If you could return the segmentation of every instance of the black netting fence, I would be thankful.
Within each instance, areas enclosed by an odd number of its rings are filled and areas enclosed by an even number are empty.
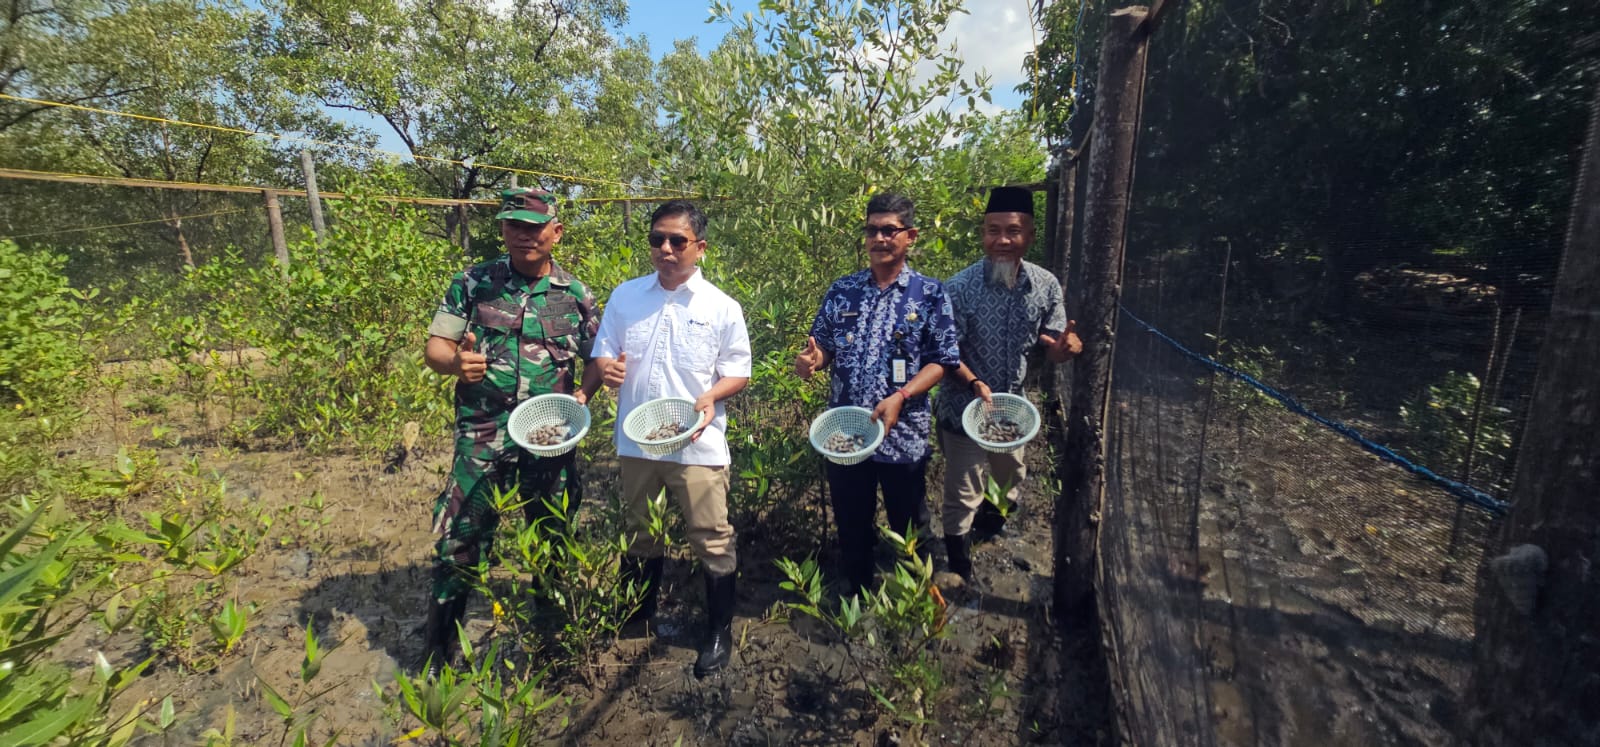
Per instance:
[[[1187,3],[1153,37],[1135,181],[1108,439],[1108,489],[1101,536],[1102,604],[1123,732],[1137,745],[1301,745],[1451,744],[1463,739],[1463,694],[1470,675],[1479,571],[1510,489],[1561,253],[1587,111],[1598,17],[1567,15],[1550,2],[1343,4],[1293,2]]]

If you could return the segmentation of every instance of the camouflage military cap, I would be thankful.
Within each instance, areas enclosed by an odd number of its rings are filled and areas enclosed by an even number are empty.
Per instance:
[[[523,187],[506,189],[501,194],[501,210],[495,215],[495,220],[512,220],[540,224],[553,220],[556,213],[556,197],[548,191],[536,188]]]

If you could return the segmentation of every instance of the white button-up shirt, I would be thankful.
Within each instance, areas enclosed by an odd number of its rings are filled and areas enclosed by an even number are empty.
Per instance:
[[[635,407],[661,397],[699,398],[722,377],[751,377],[752,359],[748,333],[740,304],[708,281],[698,271],[675,290],[664,290],[655,274],[632,279],[618,286],[607,301],[593,348],[594,357],[615,358],[626,351],[626,376],[620,388],[615,438],[618,455],[695,465],[718,466],[730,464],[724,407],[720,401],[716,406],[714,419],[697,440],[678,452],[664,456],[647,454],[623,433],[622,425]]]

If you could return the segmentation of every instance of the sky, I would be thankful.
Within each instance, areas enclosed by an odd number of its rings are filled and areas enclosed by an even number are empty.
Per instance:
[[[969,73],[981,69],[991,74],[993,104],[978,103],[988,113],[1019,107],[1023,98],[1013,88],[1024,80],[1023,58],[1033,47],[1036,34],[1030,33],[1029,0],[966,0],[966,12],[954,16],[942,39],[944,43],[955,42]],[[710,52],[730,29],[726,23],[708,23],[710,0],[629,0],[629,20],[616,32],[629,37],[644,34],[656,59],[671,50],[676,39],[695,38],[702,52]],[[381,148],[398,152],[406,150],[396,135],[381,120],[347,112],[336,113],[352,122],[366,125],[379,135]],[[758,13],[759,0],[731,0],[736,16],[745,12]]]
[[[969,71],[986,70],[992,77],[993,111],[1015,108],[1021,104],[1021,97],[1013,88],[1024,80],[1023,58],[1033,47],[1036,35],[1029,32],[1029,0],[966,0],[967,13],[955,15],[942,40],[956,42],[959,54],[967,64]],[[629,22],[620,29],[622,34],[631,37],[644,33],[650,43],[652,53],[658,58],[671,49],[675,40],[695,37],[702,52],[711,51],[728,30],[727,24],[708,24],[710,0],[632,0],[629,4]],[[758,12],[759,0],[732,0],[735,15]]]

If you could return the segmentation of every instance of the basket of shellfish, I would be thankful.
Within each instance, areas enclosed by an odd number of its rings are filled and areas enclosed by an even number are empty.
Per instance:
[[[512,412],[507,426],[513,439],[519,446],[536,455],[546,457],[560,456],[572,450],[587,433],[591,423],[590,411],[569,394],[550,393],[533,397],[519,404]]]
[[[992,452],[1009,452],[1024,445],[1038,434],[1041,418],[1038,409],[1023,396],[1006,393],[994,393],[992,397],[992,404],[987,404],[980,398],[974,398],[963,411],[962,422],[964,432],[981,447]]]
[[[625,419],[623,425],[624,436],[639,445],[646,453],[661,456],[673,453],[687,446],[700,423],[702,415],[694,409],[694,401],[686,398],[666,397],[649,401],[636,407]]]
[[[827,410],[816,417],[811,423],[809,437],[812,447],[830,461],[842,465],[853,465],[866,460],[877,450],[885,435],[883,422],[871,420],[872,411],[854,406],[842,406]]]

